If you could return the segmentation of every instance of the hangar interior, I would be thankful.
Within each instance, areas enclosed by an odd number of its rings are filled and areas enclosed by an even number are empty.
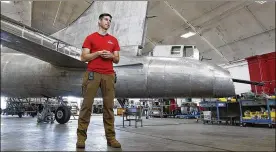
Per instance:
[[[76,1],[1,1],[1,151],[19,151],[23,150],[38,151],[76,151],[78,119],[83,100],[81,92],[84,73],[88,64],[80,60],[83,42],[88,35],[98,31],[98,18],[101,13],[111,13],[112,21],[108,32],[117,38],[120,46],[120,62],[113,65],[116,72],[114,110],[116,138],[123,146],[118,150],[132,151],[275,151],[275,97],[276,93],[275,70],[275,1],[224,1],[194,1],[190,0],[156,1],[103,1],[80,0]],[[92,151],[118,151],[106,144],[103,116],[104,107],[102,94],[99,89],[92,105],[91,121],[89,125],[85,150]]]

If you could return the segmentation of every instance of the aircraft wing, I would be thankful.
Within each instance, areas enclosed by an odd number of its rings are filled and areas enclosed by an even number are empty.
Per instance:
[[[86,68],[86,63],[80,61],[79,57],[79,53],[81,50],[69,45],[64,42],[60,41],[37,30],[25,25],[18,22],[5,16],[1,15],[1,43],[2,45],[15,50],[50,63],[57,66],[72,68]]]
[[[87,64],[77,59],[59,52],[38,44],[17,36],[8,32],[4,31],[1,28],[1,42],[3,45],[15,50],[23,53],[50,63],[56,66],[71,68],[86,68]]]
[[[46,62],[50,63],[56,66],[64,67],[69,68],[84,68],[84,70],[87,66],[87,63],[85,63],[76,58],[73,57],[46,47],[42,45],[35,43],[32,42],[24,38],[15,35],[5,31],[1,30],[1,38],[3,45],[23,53],[42,60]],[[114,64],[113,63],[114,67],[131,66],[141,66],[144,64],[140,62],[132,59],[134,58],[129,58],[124,56],[120,56],[120,61],[118,64]]]

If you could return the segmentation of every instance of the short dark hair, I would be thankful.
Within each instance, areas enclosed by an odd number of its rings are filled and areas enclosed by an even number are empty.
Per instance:
[[[99,19],[100,21],[103,17],[108,16],[112,19],[112,16],[110,14],[106,13],[102,13],[101,15],[100,13]]]

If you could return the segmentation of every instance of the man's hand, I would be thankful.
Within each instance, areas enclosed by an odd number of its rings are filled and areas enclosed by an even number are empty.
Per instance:
[[[102,56],[104,51],[97,51],[97,55],[100,56]]]
[[[112,53],[109,51],[103,50],[100,56],[103,58],[109,59],[113,59],[114,56],[113,53]]]
[[[89,62],[89,61],[93,60],[101,55],[102,55],[103,51],[96,52],[92,53],[90,53],[90,49],[86,48],[83,48],[83,50],[81,56],[81,61],[85,62]]]

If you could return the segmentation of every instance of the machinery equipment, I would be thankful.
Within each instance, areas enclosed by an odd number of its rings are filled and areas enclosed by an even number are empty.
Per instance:
[[[176,115],[175,117],[177,117],[181,118],[181,117],[189,119],[187,118],[198,118],[200,115],[199,110],[196,103],[190,102],[185,102],[181,104],[181,114]]]
[[[33,118],[36,114],[37,115],[38,108],[36,104],[32,103],[30,99],[12,98],[7,98],[5,102],[6,102],[6,108],[4,109],[3,110],[2,114],[5,115],[18,115],[19,117],[20,118],[26,114],[32,116]]]

